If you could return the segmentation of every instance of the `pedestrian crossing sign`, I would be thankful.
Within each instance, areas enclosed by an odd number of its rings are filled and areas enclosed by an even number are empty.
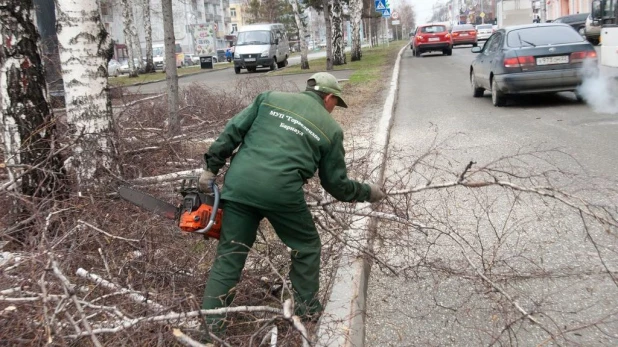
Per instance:
[[[382,17],[388,18],[391,17],[391,12],[390,8],[386,8],[386,9],[382,11]]]
[[[383,11],[387,8],[386,5],[385,0],[375,0],[375,3],[376,11],[382,12]]]

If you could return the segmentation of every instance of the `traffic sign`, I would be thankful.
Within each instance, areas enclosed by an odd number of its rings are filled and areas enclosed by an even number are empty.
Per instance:
[[[385,0],[375,0],[375,5],[376,11],[380,11],[380,12],[386,9],[386,4]]]
[[[382,17],[387,18],[391,17],[391,12],[390,8],[386,8],[383,12],[382,10]]]
[[[481,12],[479,16],[482,18],[486,17],[485,16],[485,13],[483,12]]]
[[[399,19],[399,13],[396,11],[392,11],[391,16],[393,20],[395,20]]]
[[[393,25],[399,25],[400,23],[400,21],[398,20],[392,20],[391,23]],[[392,17],[393,19],[395,18],[393,17]]]

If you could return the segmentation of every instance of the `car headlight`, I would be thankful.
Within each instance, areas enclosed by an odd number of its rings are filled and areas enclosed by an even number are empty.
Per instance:
[[[238,53],[234,53],[234,58],[236,59],[240,59],[240,54]]]
[[[267,51],[264,51],[261,53],[261,57],[268,57],[269,55],[269,50],[265,50]]]

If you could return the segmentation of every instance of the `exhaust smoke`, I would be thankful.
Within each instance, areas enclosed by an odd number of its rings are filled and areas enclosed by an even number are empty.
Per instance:
[[[596,113],[618,114],[618,70],[612,71],[612,68],[601,66],[599,69],[596,60],[589,60],[584,61],[583,73],[584,77],[582,85],[578,88],[577,92]]]

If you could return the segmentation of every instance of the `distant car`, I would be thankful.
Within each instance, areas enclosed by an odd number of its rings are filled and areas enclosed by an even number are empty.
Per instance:
[[[482,24],[476,26],[477,36],[477,40],[479,41],[486,40],[492,35],[494,31],[493,26],[492,24]]]
[[[120,64],[121,64],[118,70],[121,74],[129,73],[129,66],[128,59],[124,59]],[[136,68],[137,68],[139,73],[143,73],[144,71],[143,69],[139,69],[139,60],[138,58],[134,58],[133,60]]]
[[[475,47],[478,45],[477,32],[475,28],[472,24],[465,24],[463,25],[457,25],[453,26],[451,33],[453,42],[453,46],[466,44],[470,44]]]
[[[445,55],[452,55],[453,40],[445,25],[441,24],[424,24],[417,27],[410,38],[411,39],[410,48],[412,49],[414,57],[420,57],[422,53],[434,51],[440,51]]]
[[[111,59],[108,63],[108,76],[114,77],[118,77],[120,73],[119,70],[121,66],[120,62],[114,59]]]
[[[596,23],[596,26],[593,19],[591,15],[589,15],[586,20],[585,25],[584,33],[586,38],[590,43],[594,45],[598,45],[600,42],[601,23]]]
[[[199,57],[197,57],[197,61],[194,60],[194,55],[185,53],[184,58],[184,65],[187,66],[191,66],[197,64],[195,63],[199,63]]]
[[[473,53],[480,53],[472,63],[469,72],[471,88],[474,97],[482,97],[485,90],[491,90],[493,106],[504,106],[509,95],[520,94],[547,93],[569,91],[575,92],[582,82],[583,64],[586,59],[592,59],[596,65],[597,54],[593,46],[583,38],[567,24],[557,23],[545,23],[514,26],[498,30],[492,35],[482,48],[478,47],[471,48]],[[581,100],[581,96],[576,93],[577,100]]]
[[[570,25],[574,29],[583,37],[585,36],[586,21],[590,13],[579,13],[581,14],[568,15],[557,18],[552,23],[562,23]]]

